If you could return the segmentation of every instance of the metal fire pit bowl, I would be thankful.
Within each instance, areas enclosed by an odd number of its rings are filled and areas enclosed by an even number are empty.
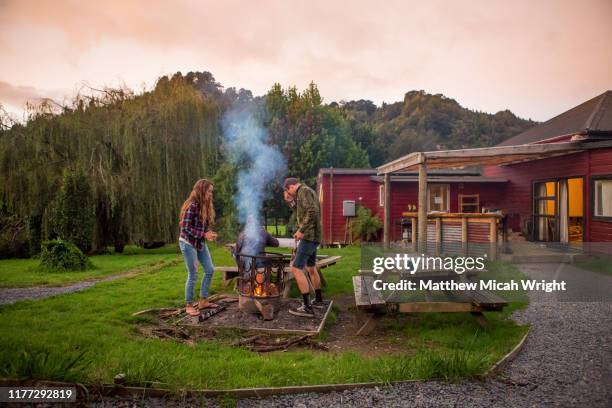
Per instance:
[[[239,310],[246,313],[258,313],[262,315],[265,320],[273,320],[275,312],[279,310],[281,305],[281,298],[284,287],[284,269],[285,263],[283,254],[265,252],[257,255],[237,254],[237,261],[239,274],[236,288],[239,296]]]

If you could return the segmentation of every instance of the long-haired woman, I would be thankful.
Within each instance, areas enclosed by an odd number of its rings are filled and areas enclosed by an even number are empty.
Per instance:
[[[195,184],[189,196],[182,206],[180,213],[180,233],[179,244],[187,269],[188,275],[185,288],[186,311],[189,315],[197,316],[200,309],[218,307],[207,299],[214,269],[211,257],[205,241],[216,239],[217,234],[211,230],[215,215],[212,200],[213,184],[205,179],[200,179]],[[204,273],[199,293],[200,297],[196,308],[193,304],[193,293],[195,284],[198,278],[198,262],[202,265]]]

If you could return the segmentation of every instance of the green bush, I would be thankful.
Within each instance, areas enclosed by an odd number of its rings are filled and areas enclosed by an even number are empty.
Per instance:
[[[377,216],[373,216],[371,210],[362,206],[357,206],[356,218],[352,220],[352,229],[354,236],[365,241],[368,241],[375,238],[382,226],[382,221]]]
[[[41,248],[40,263],[42,267],[54,270],[86,270],[89,266],[89,260],[77,246],[67,241],[59,239],[57,240],[46,241],[42,243]]]

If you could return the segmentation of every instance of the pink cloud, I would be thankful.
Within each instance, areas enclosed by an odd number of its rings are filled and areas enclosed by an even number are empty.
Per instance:
[[[401,100],[405,91],[416,89],[445,94],[474,109],[493,111],[509,108],[519,115],[542,120],[612,87],[611,3],[605,0],[569,1],[564,0],[499,2],[480,0],[468,2],[439,1],[389,1],[374,3],[367,1],[181,1],[5,1],[0,4],[0,77],[9,84],[42,89],[62,89],[69,94],[80,81],[103,85],[124,82],[138,89],[144,81],[150,86],[159,75],[176,71],[209,70],[226,86],[246,87],[261,95],[274,82],[304,87],[312,80],[318,83],[326,101],[368,97],[378,103]]]

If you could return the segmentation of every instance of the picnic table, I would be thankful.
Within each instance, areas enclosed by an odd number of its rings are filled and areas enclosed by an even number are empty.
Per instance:
[[[357,335],[367,335],[375,328],[378,319],[388,313],[416,313],[439,312],[467,312],[474,316],[481,326],[485,326],[488,322],[482,312],[486,311],[500,311],[509,303],[493,292],[486,290],[449,290],[433,293],[429,291],[424,291],[413,293],[408,296],[402,291],[389,291],[392,293],[385,293],[381,290],[374,289],[374,282],[377,278],[369,271],[360,271],[360,274],[353,277],[353,284],[356,307],[365,318],[357,330]],[[425,271],[414,275],[401,275],[401,278],[409,280],[430,279],[434,281],[446,280],[458,277],[453,271]],[[470,273],[460,278],[467,279],[474,277],[478,273]]]

